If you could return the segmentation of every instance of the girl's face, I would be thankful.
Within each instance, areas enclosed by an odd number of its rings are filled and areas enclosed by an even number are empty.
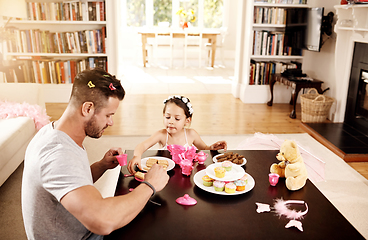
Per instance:
[[[179,107],[174,103],[167,103],[165,112],[163,116],[164,116],[164,125],[166,129],[169,133],[175,133],[181,131],[185,125],[186,124],[190,123],[190,118],[186,118],[185,114],[183,109]]]

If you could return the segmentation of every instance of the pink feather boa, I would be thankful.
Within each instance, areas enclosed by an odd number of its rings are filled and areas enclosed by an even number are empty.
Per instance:
[[[0,101],[0,119],[6,119],[13,118],[21,116],[25,116],[30,118],[34,121],[37,131],[50,122],[50,117],[46,114],[46,110],[41,108],[39,105],[32,105],[28,103],[24,102],[25,103],[6,102]]]

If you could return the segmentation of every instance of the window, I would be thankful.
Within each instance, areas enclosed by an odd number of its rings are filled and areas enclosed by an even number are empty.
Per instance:
[[[224,2],[228,1],[230,0],[123,0],[123,12],[127,13],[122,15],[127,17],[123,21],[127,27],[148,27],[157,26],[159,22],[169,22],[172,27],[179,27],[183,17],[176,14],[181,7],[183,8],[186,13],[190,13],[195,16],[195,20],[190,22],[191,26],[207,28],[219,28],[223,26],[224,16]]]
[[[146,26],[146,0],[126,0],[126,3],[128,7],[126,9],[126,22],[127,26],[134,27]]]

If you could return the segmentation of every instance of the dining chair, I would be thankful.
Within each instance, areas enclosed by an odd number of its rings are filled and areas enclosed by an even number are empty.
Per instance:
[[[165,56],[161,50],[164,48],[169,49],[169,53],[170,65],[171,69],[173,66],[173,34],[170,28],[168,27],[159,27],[155,30],[155,34],[154,47],[153,45],[155,63],[157,64],[158,55],[159,56]]]
[[[228,35],[228,28],[226,27],[221,27],[220,30],[220,41],[217,41],[216,48],[216,53],[218,49],[219,51],[220,49],[221,59],[222,65],[225,66],[224,53],[224,48],[223,48],[226,36]],[[211,61],[212,53],[212,43],[205,43],[205,47],[207,51],[207,63],[208,65]]]
[[[201,67],[202,53],[202,32],[198,30],[192,29],[188,29],[188,28],[184,30],[185,32],[184,51],[184,67],[187,67],[188,53],[189,49],[195,49],[198,54],[198,58],[199,62],[198,61],[198,66]]]

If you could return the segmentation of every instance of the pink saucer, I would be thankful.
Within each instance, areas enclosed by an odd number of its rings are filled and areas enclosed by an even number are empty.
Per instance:
[[[176,199],[176,202],[179,204],[187,206],[194,205],[198,202],[193,198],[192,198],[187,194],[186,194],[182,197],[180,197]]]
[[[127,165],[127,154],[120,154],[122,155],[117,155],[116,157],[120,165],[123,166]]]
[[[145,180],[140,179],[136,177],[135,176],[135,180],[140,181],[138,182],[143,182]]]

